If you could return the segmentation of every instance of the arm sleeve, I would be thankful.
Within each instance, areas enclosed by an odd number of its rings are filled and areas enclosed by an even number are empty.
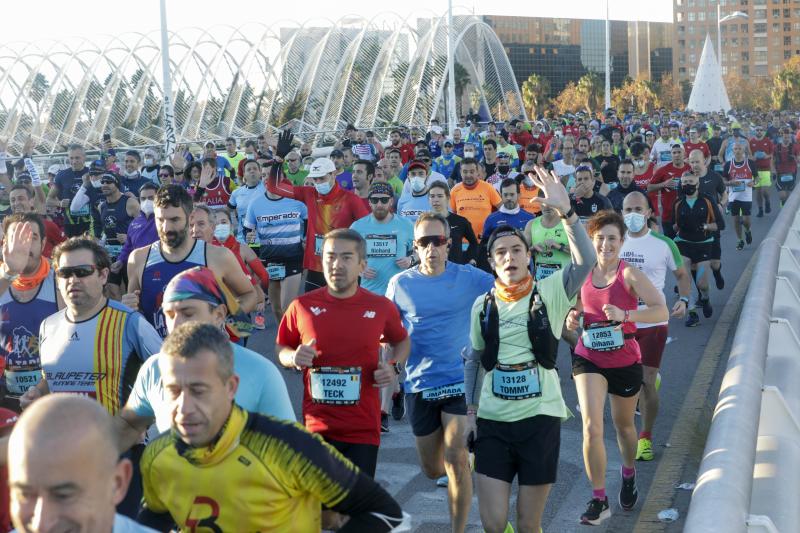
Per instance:
[[[282,172],[279,172],[279,164],[273,164],[270,175],[266,181],[266,186],[268,191],[273,194],[279,195],[283,197],[297,199],[302,201],[298,189],[300,188],[294,186],[289,180],[281,176]]]
[[[270,279],[268,273],[264,267],[260,259],[257,258],[250,261],[248,265],[261,282],[262,287],[267,291]]]
[[[90,199],[88,195],[84,186],[81,186],[75,195],[70,205],[70,211],[74,212],[79,210],[89,203]]]
[[[466,220],[465,227],[464,236],[468,242],[468,247],[466,251],[465,258],[468,262],[471,260],[477,260],[479,247],[478,241],[470,222]]]
[[[591,270],[596,262],[596,254],[587,233],[582,224],[576,223],[571,225],[563,224],[567,237],[569,245],[571,257],[571,263],[562,270],[562,279],[566,295],[570,299],[574,298],[577,294]]]
[[[480,363],[480,358],[485,347],[485,343],[481,334],[480,327],[480,313],[484,300],[484,296],[479,296],[473,305],[470,318],[470,345],[464,348],[462,355],[464,359],[465,397],[467,405],[478,405],[479,403],[483,380],[485,376],[485,371]]]

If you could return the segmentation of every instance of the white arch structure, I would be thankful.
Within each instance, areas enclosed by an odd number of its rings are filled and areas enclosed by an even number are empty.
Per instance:
[[[321,132],[340,130],[349,122],[360,128],[379,128],[399,124],[427,124],[435,117],[444,123],[447,76],[447,17],[418,18],[415,28],[395,14],[369,20],[348,16],[336,21],[312,21],[300,26],[293,23],[181,30],[170,34],[170,57],[178,143],[233,137],[251,137],[287,125],[312,142],[322,142]],[[18,150],[29,135],[35,139],[37,154],[61,152],[66,144],[76,142],[91,147],[99,146],[104,133],[110,133],[114,142],[121,145],[160,144],[164,141],[159,34],[155,31],[108,37],[101,45],[85,39],[0,45],[0,137],[9,139],[11,150]],[[526,117],[521,96],[504,48],[490,27],[479,18],[469,15],[454,16],[457,114],[478,113],[487,120]]]

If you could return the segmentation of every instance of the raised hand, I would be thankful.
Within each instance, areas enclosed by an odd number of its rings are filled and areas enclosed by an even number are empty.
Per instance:
[[[290,153],[292,149],[292,143],[294,136],[290,130],[283,130],[278,137],[278,140],[276,148],[276,154],[280,159],[284,159],[286,155]]]
[[[543,192],[544,198],[538,197],[530,200],[544,206],[549,207],[555,210],[562,216],[570,210],[570,202],[568,194],[559,177],[554,171],[548,171],[540,166],[535,166],[534,171],[527,174],[533,181],[535,186]]]
[[[22,273],[28,262],[32,241],[32,228],[31,224],[27,222],[14,224],[14,231],[7,235],[2,249],[3,261],[8,272],[13,275]]]
[[[206,188],[216,177],[216,169],[205,164],[202,168],[199,182],[198,186],[202,188]]]

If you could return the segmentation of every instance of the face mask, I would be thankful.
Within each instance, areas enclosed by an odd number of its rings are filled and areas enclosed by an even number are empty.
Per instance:
[[[634,162],[635,166],[636,166],[640,168],[644,167],[646,163],[644,160],[635,160]]]
[[[256,157],[255,154],[248,153],[246,156],[248,160],[255,160]]]
[[[102,184],[100,179],[96,180],[91,180],[92,186],[97,189],[101,188]]]
[[[645,216],[639,213],[630,212],[624,215],[624,221],[629,231],[633,233],[636,233],[642,230],[645,225],[646,221]]]
[[[507,175],[510,170],[510,166],[506,165],[501,165],[503,166],[498,166],[498,172],[503,175]]]
[[[330,182],[325,182],[323,183],[314,183],[315,188],[318,193],[324,195],[328,194],[331,190],[332,186]]]
[[[561,130],[557,130],[556,129],[555,134],[558,137],[562,137],[563,135],[563,131]]]
[[[215,227],[214,236],[217,240],[222,241],[226,240],[230,234],[230,224],[220,224]]]
[[[475,152],[473,151],[466,151],[464,152],[465,158],[474,158],[475,156]]]
[[[147,166],[149,167],[154,165],[154,160],[151,158],[145,158],[144,161],[145,166]]]
[[[415,192],[420,192],[425,189],[425,178],[421,177],[416,177],[412,178],[412,190]]]
[[[153,215],[154,209],[154,201],[149,199],[142,201],[140,205],[141,211],[147,216]]]
[[[130,172],[126,171],[125,172],[125,177],[131,179],[137,178],[139,175],[139,174],[138,170],[135,170]]]
[[[693,195],[696,191],[697,189],[697,185],[693,184],[685,184],[681,186],[681,190],[683,194],[689,196]]]

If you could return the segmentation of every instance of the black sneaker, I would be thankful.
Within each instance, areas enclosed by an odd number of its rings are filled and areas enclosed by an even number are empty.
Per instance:
[[[721,273],[721,268],[716,270],[712,268],[713,277],[714,277],[716,284],[716,288],[719,290],[723,290],[725,286],[725,282],[723,277]]]
[[[764,213],[762,209],[759,209],[758,213],[756,215],[757,218],[762,218],[764,215]]]
[[[771,213],[771,204],[768,202],[766,202],[765,207],[765,213],[767,214]]]
[[[701,304],[704,317],[709,319],[713,313],[713,309],[710,303],[710,298],[701,299],[699,303]]]
[[[397,421],[400,421],[403,417],[405,413],[404,392],[402,388],[392,397],[392,406],[391,410],[392,418]]]
[[[744,248],[744,244],[745,244],[743,240],[739,240],[737,243],[736,248],[738,250],[743,250]]]
[[[751,231],[747,230],[745,230],[745,241],[747,245],[752,244],[752,235]]]
[[[695,327],[699,325],[699,317],[696,311],[690,310],[686,319],[685,324],[686,327]]]
[[[381,413],[381,433],[388,433],[389,431],[389,415],[386,413]]]
[[[611,512],[609,507],[608,498],[606,497],[603,501],[593,498],[588,502],[588,506],[585,512],[580,516],[580,523],[586,525],[598,525],[611,516]]]
[[[636,486],[635,473],[634,476],[626,480],[622,475],[621,486],[619,494],[619,503],[622,508],[627,511],[632,509],[638,501],[638,490]]]

